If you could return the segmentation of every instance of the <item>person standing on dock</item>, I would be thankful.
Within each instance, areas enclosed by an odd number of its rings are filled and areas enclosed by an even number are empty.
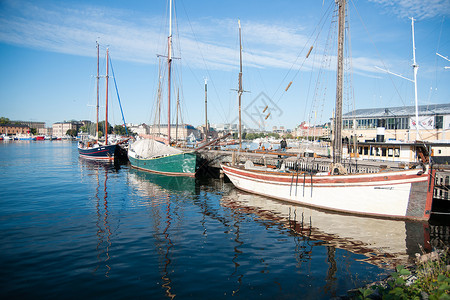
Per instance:
[[[283,138],[283,139],[280,143],[280,147],[282,152],[286,152],[287,143],[285,138]]]

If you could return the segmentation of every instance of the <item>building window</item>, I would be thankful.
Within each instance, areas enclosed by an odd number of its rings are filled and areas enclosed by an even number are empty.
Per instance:
[[[400,157],[400,150],[398,148],[394,148],[394,157]]]
[[[394,118],[388,118],[387,121],[387,129],[396,129],[396,119]]]
[[[350,120],[344,120],[343,123],[344,121],[344,125],[343,127],[347,129],[351,129],[352,128],[351,123],[352,125],[352,121]]]
[[[435,116],[435,128],[438,129],[442,129],[443,127],[443,116]]]
[[[388,148],[388,157],[393,157],[393,148]]]

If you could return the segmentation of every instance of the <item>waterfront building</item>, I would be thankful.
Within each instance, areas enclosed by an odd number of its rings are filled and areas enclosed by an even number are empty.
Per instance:
[[[431,105],[422,105],[418,107],[419,121],[419,134],[417,137],[415,109],[415,106],[383,108],[359,109],[343,115],[343,131],[342,136],[349,139],[356,134],[358,141],[373,141],[382,142],[392,140],[401,141],[405,142],[418,140],[423,141],[437,141],[450,140],[450,104],[435,104]]]
[[[208,127],[206,131],[205,126],[204,124],[197,127],[197,129],[201,134],[201,139],[204,139],[204,134],[207,130],[207,137],[210,141],[211,140],[218,138],[219,135],[217,131],[208,124]]]
[[[215,124],[211,124],[210,127],[210,128],[214,128],[215,130],[220,132],[222,131],[233,132],[237,132],[238,130],[238,126],[237,124],[229,123],[219,123]],[[245,128],[245,126],[242,127]]]
[[[325,126],[312,126],[306,122],[302,122],[294,131],[293,133],[295,137],[300,137],[304,138],[307,137],[311,137],[319,139],[325,138],[329,138],[331,130],[330,131],[330,127],[327,123]]]
[[[19,124],[27,126],[30,128],[35,128],[38,134],[41,129],[45,129],[45,122],[26,121],[25,121],[15,120],[17,121],[9,121],[14,124]]]
[[[29,131],[30,133],[30,128],[28,125],[20,124],[0,124],[0,134],[16,135],[17,134],[27,134]]]
[[[127,124],[127,126],[131,132],[135,133],[140,136],[141,136],[149,134],[149,126],[144,123],[143,124],[135,125],[131,124]]]
[[[66,121],[62,122],[57,122],[52,125],[52,135],[57,137],[61,137],[65,136],[68,130],[74,130],[78,131],[80,127],[84,126],[85,124],[81,121]]]
[[[53,131],[54,130],[50,127],[48,128],[40,128],[37,130],[37,134],[40,135],[44,135],[51,136]]]

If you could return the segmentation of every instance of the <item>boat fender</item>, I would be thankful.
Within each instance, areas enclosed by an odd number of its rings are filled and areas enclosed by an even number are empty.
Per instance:
[[[247,160],[244,165],[244,168],[247,169],[252,169],[254,166],[253,162],[249,160]]]
[[[419,176],[423,175],[426,171],[426,166],[422,163],[421,162],[420,166],[422,169],[416,174]]]

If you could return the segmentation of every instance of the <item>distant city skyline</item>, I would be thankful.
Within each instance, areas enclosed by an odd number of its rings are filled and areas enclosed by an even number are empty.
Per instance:
[[[158,85],[158,55],[167,53],[167,0],[126,2],[114,0],[108,2],[43,0],[36,2],[25,0],[5,0],[0,3],[0,95],[3,117],[45,122],[47,126],[65,120],[95,120],[93,109],[96,91],[96,41],[100,42],[100,75],[105,75],[105,49],[109,49],[126,122],[137,124],[151,122]],[[314,94],[320,94],[313,83],[317,78],[317,69],[326,47],[325,41],[314,44],[316,33],[322,29],[321,37],[327,37],[328,27],[317,27],[321,17],[330,9],[334,1],[307,2],[286,0],[276,1],[195,1],[175,0],[174,49],[174,73],[174,79],[184,79],[175,85],[173,95],[179,88],[184,122],[197,126],[204,123],[204,78],[208,79],[208,123],[234,123],[237,117],[237,86],[239,67],[238,19],[241,19],[243,46],[243,87],[243,121],[253,127],[260,127],[269,130],[275,125],[293,129],[303,121],[321,125],[331,118],[334,104],[334,62],[330,64],[322,80],[329,93],[314,101]],[[356,109],[413,105],[414,99],[412,83],[381,71],[376,66],[401,74],[405,77],[412,78],[411,16],[417,19],[415,30],[416,60],[419,65],[418,78],[419,105],[450,103],[450,70],[443,69],[450,63],[435,53],[450,57],[450,27],[447,18],[450,14],[450,0],[400,1],[371,0],[348,3],[352,53],[354,103]],[[121,124],[121,115],[117,102],[114,80],[111,76],[109,92],[110,98],[110,123]],[[104,101],[104,78],[101,78],[100,97]],[[352,110],[353,103],[345,103],[344,112]],[[307,52],[314,43],[310,57],[305,59]],[[176,95],[171,112],[174,119]]]

